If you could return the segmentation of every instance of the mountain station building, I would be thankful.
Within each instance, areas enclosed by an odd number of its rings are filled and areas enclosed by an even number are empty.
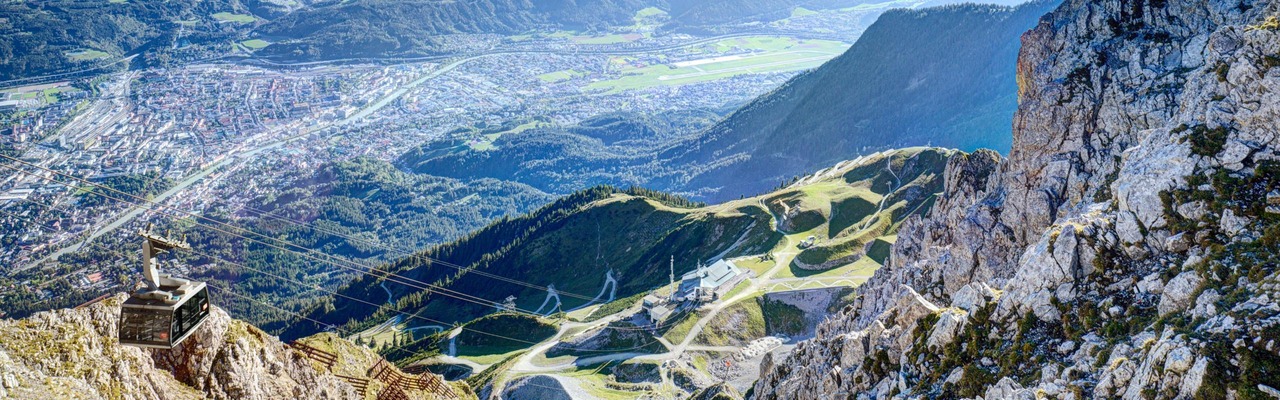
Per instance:
[[[722,259],[708,266],[699,265],[697,269],[683,275],[678,288],[673,295],[673,302],[685,301],[704,302],[717,300],[728,291],[748,277],[744,270],[735,265],[732,261]]]

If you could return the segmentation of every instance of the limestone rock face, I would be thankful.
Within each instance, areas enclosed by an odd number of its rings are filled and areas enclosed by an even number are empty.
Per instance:
[[[154,350],[119,345],[115,338],[119,314],[119,304],[126,298],[122,295],[79,309],[68,309],[39,313],[27,319],[0,321],[0,372],[7,395],[22,398],[229,399],[286,399],[303,398],[322,399],[357,398],[353,387],[329,375],[319,374],[302,355],[289,349],[277,339],[243,322],[231,319],[223,310],[214,307],[206,324],[174,350]]]
[[[858,300],[820,325],[814,338],[799,344],[788,358],[771,360],[752,392],[760,399],[814,399],[855,392],[858,398],[1242,398],[1266,396],[1269,382],[1250,372],[1247,360],[1280,358],[1280,344],[1273,334],[1280,324],[1280,221],[1272,211],[1280,208],[1280,148],[1280,7],[1272,2],[1066,0],[1025,35],[1017,67],[1020,105],[1014,120],[1014,146],[1006,160],[986,151],[953,158],[947,166],[945,190],[927,215],[904,221],[888,264],[859,289]]]

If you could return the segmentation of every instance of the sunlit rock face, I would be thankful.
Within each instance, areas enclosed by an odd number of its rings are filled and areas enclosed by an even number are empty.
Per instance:
[[[774,360],[753,389],[757,398],[903,397],[1004,398],[1226,398],[1277,393],[1280,352],[1277,302],[1280,232],[1280,200],[1280,94],[1280,8],[1268,1],[1111,1],[1067,0],[1024,35],[1018,65],[1019,109],[1013,121],[1014,145],[1008,159],[979,152],[948,164],[946,190],[928,216],[904,222],[889,263],[861,288],[859,301],[828,320],[787,359]]]
[[[26,319],[0,321],[0,397],[23,398],[163,399],[341,399],[358,398],[351,386],[330,375],[318,373],[302,354],[289,349],[277,339],[242,321],[232,319],[221,309],[214,307],[205,323],[179,346],[171,350],[154,350],[119,345],[116,338],[120,306],[126,296],[120,295],[86,307],[43,312]]]

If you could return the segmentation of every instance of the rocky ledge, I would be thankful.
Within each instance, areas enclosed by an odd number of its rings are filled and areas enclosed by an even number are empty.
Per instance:
[[[170,350],[154,350],[120,345],[116,339],[120,305],[126,296],[121,295],[81,308],[43,312],[26,319],[0,321],[0,398],[171,399],[345,399],[358,398],[353,387],[331,375],[319,373],[305,356],[290,349],[274,337],[244,322],[232,319],[222,310],[214,307],[204,325],[177,348]]]

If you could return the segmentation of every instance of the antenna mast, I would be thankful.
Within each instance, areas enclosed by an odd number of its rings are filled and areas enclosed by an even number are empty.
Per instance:
[[[669,284],[674,284],[674,255],[672,255],[671,258],[670,265]]]

